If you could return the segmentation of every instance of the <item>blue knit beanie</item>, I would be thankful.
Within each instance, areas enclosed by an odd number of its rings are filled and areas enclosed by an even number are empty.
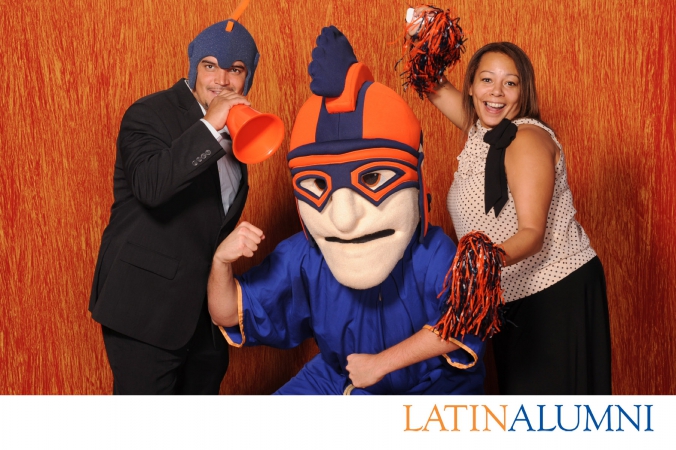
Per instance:
[[[210,55],[217,59],[220,68],[230,68],[235,61],[242,61],[247,69],[247,75],[244,86],[243,95],[247,94],[252,84],[254,75],[260,56],[253,38],[243,25],[232,19],[227,20],[217,23],[203,30],[188,46],[189,67],[188,82],[191,89],[195,89],[197,74],[197,66],[202,59]],[[231,30],[227,31],[229,25]]]

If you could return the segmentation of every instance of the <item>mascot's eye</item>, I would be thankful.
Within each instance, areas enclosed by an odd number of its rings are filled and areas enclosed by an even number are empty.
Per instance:
[[[377,185],[381,177],[380,173],[376,172],[372,172],[374,173],[370,173],[363,175],[362,176],[362,182],[368,186],[372,187],[373,186]]]
[[[326,190],[327,184],[326,180],[321,178],[314,178],[310,177],[305,179],[300,182],[300,186],[308,191],[309,191],[318,197],[321,197],[325,190]]]
[[[326,181],[318,178],[314,180],[315,185],[318,189],[322,191],[326,189]]]
[[[369,172],[361,175],[361,182],[366,186],[372,190],[376,190],[396,175],[395,171],[389,170],[376,170],[378,171]]]

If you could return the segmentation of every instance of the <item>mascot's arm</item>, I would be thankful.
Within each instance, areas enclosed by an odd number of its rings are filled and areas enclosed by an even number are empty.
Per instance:
[[[375,384],[388,374],[394,371],[431,358],[449,353],[459,348],[455,343],[443,340],[433,332],[427,329],[423,329],[396,345],[376,354],[353,354],[348,356],[346,368],[353,385],[359,388],[364,388]]]
[[[251,257],[258,248],[258,244],[266,237],[261,230],[247,222],[242,222],[218,247],[214,256],[207,289],[209,311],[213,322],[217,325],[227,327],[238,325],[238,316],[239,318],[237,287],[233,274],[232,263],[243,256]]]

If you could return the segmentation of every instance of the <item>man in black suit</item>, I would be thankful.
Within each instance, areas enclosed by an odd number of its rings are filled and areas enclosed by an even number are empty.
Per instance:
[[[246,29],[235,20],[229,19],[204,29],[188,47],[190,66],[188,80],[181,79],[171,88],[140,99],[125,112],[119,132],[114,177],[114,199],[109,223],[103,234],[95,272],[89,308],[93,318],[102,325],[104,342],[114,378],[113,393],[121,394],[217,394],[228,365],[227,346],[218,330],[214,333],[207,309],[206,290],[213,254],[218,245],[233,229],[239,220],[248,192],[247,167],[234,159],[225,123],[232,105],[249,104],[245,97],[251,87],[259,56],[255,42]]]

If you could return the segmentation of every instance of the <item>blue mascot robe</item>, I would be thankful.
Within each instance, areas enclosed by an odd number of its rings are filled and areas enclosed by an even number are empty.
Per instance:
[[[347,356],[353,353],[376,354],[406,339],[425,327],[430,328],[440,319],[443,298],[437,298],[443,287],[443,282],[457,248],[439,227],[431,227],[421,244],[416,232],[402,257],[384,283],[368,289],[358,290],[341,285],[332,274],[318,248],[311,246],[302,232],[282,242],[260,265],[237,277],[239,288],[239,326],[221,328],[229,343],[235,346],[262,344],[279,348],[293,348],[308,338],[315,338],[320,351],[297,375],[279,390],[277,394],[342,394],[351,383],[346,370]],[[448,354],[433,358],[390,373],[375,385],[362,389],[353,389],[350,394],[482,394],[484,374],[483,358],[484,342],[477,336],[468,335],[453,340],[461,348]]]

